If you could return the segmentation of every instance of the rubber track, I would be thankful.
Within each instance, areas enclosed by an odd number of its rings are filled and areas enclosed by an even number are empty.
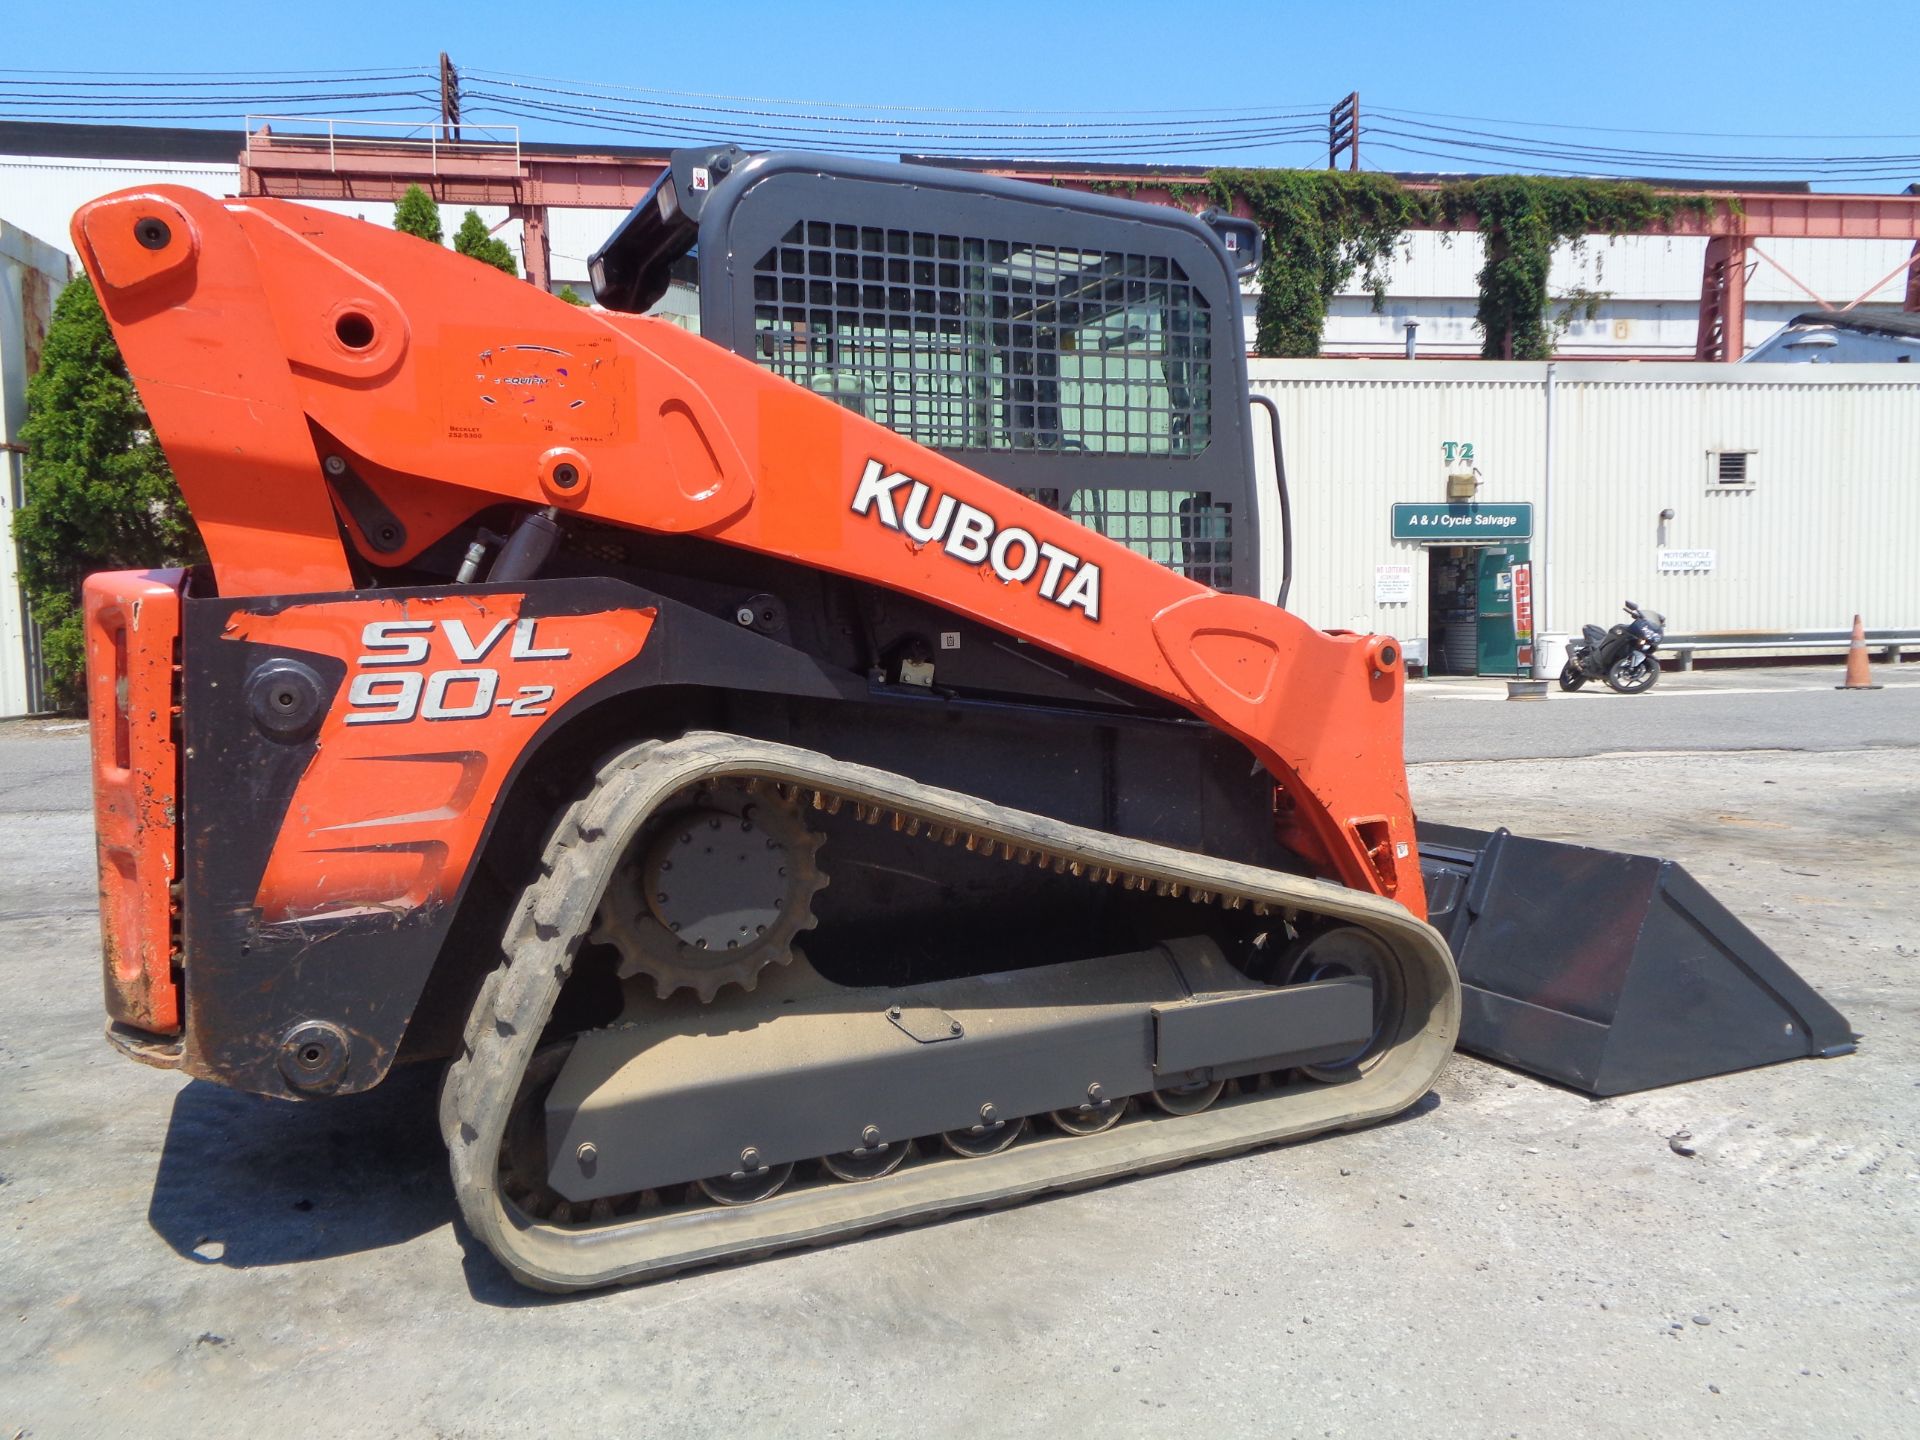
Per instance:
[[[822,1243],[1061,1188],[1074,1188],[1386,1118],[1424,1095],[1453,1047],[1459,1020],[1459,986],[1449,949],[1439,934],[1391,901],[1345,888],[1076,827],[792,747],[712,732],[638,744],[601,766],[591,790],[567,810],[548,841],[539,876],[524,890],[503,937],[504,962],[484,983],[466,1028],[463,1054],[450,1066],[439,1107],[457,1198],[469,1226],[518,1280],[540,1290],[571,1291],[662,1277],[682,1269]],[[1407,1001],[1399,1032],[1357,1079],[1241,1099],[1192,1116],[1124,1124],[1092,1136],[1030,1139],[990,1157],[906,1168],[885,1179],[790,1190],[753,1205],[646,1216],[576,1229],[532,1221],[506,1200],[498,1186],[500,1144],[525,1071],[594,913],[623,854],[653,810],[690,784],[724,776],[745,776],[820,792],[824,809],[853,805],[922,816],[936,838],[995,848],[1056,869],[1229,906],[1250,904],[1358,924],[1388,942],[1402,965]]]

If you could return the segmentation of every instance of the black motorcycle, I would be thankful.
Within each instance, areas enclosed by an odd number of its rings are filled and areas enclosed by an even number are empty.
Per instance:
[[[1629,695],[1644,692],[1656,683],[1662,670],[1655,654],[1663,638],[1666,619],[1660,612],[1644,611],[1630,600],[1623,607],[1633,619],[1604,631],[1597,625],[1584,625],[1582,641],[1573,644],[1558,681],[1563,691],[1578,691],[1589,679],[1602,679],[1616,692]]]

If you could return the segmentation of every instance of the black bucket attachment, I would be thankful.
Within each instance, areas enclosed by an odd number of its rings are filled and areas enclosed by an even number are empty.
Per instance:
[[[1417,828],[1432,923],[1452,945],[1464,989],[1459,1048],[1595,1095],[1618,1095],[1791,1059],[1849,1054],[1856,1039],[1844,1018],[1678,865],[1670,861],[1422,821]]]

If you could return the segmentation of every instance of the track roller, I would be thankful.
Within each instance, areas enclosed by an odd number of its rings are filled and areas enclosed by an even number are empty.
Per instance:
[[[956,1155],[967,1158],[983,1158],[1008,1149],[1026,1130],[1027,1118],[995,1119],[983,1113],[982,1123],[967,1129],[944,1132],[941,1138],[946,1147]]]
[[[794,1164],[788,1162],[783,1164],[733,1172],[726,1176],[703,1179],[697,1182],[698,1188],[715,1203],[726,1206],[744,1206],[767,1200],[779,1192],[793,1176]]]
[[[1049,1118],[1056,1127],[1067,1135],[1082,1136],[1096,1134],[1113,1127],[1126,1115],[1131,1104],[1130,1098],[1095,1100],[1077,1108],[1051,1112]]]
[[[881,1178],[895,1172],[912,1154],[912,1141],[897,1141],[889,1143],[877,1143],[857,1149],[821,1157],[821,1165],[833,1178],[846,1182],[858,1182]]]
[[[1209,1082],[1199,1082],[1154,1090],[1149,1097],[1153,1105],[1167,1115],[1178,1116],[1196,1115],[1208,1109],[1220,1098],[1225,1086],[1225,1081],[1216,1080]]]

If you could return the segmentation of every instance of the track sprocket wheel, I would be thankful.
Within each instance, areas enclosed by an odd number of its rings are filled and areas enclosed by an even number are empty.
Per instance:
[[[736,781],[705,783],[675,798],[635,841],[604,897],[588,939],[621,952],[621,977],[646,976],[662,1000],[685,988],[707,1004],[728,984],[752,990],[766,966],[790,962],[796,935],[816,925],[811,898],[828,883],[816,860],[824,838],[806,828],[797,801],[782,799],[771,787]]]

